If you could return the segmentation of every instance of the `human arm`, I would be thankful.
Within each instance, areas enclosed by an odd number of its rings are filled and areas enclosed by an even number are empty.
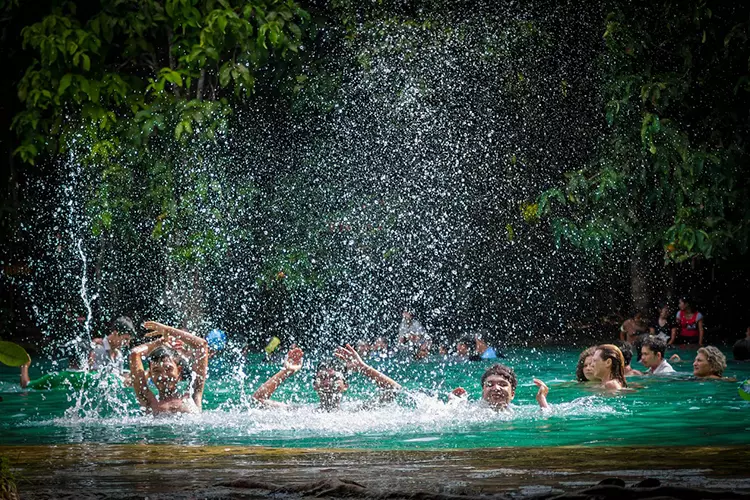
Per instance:
[[[20,366],[20,388],[26,388],[30,381],[29,372],[28,372],[31,362],[31,358],[27,355],[27,362]]]
[[[699,346],[703,346],[704,329],[703,324],[703,320],[702,318],[697,321],[699,334]]]
[[[131,379],[134,391],[139,404],[149,410],[153,409],[157,402],[156,397],[148,386],[148,378],[143,365],[142,358],[147,356],[155,349],[165,344],[161,338],[156,340],[145,344],[142,344],[132,349],[129,356]]]
[[[208,345],[206,340],[191,333],[152,321],[148,321],[143,323],[146,329],[151,330],[146,336],[162,335],[163,342],[169,343],[176,339],[181,345],[179,350],[186,354],[191,364],[191,371],[196,375],[192,378],[191,387],[191,397],[200,409],[202,406],[202,400],[205,384],[208,365]]]
[[[302,366],[302,358],[304,354],[300,348],[294,348],[288,353],[281,370],[272,376],[258,388],[252,398],[261,403],[274,405],[276,402],[268,400],[285,379],[300,370]]]
[[[549,389],[544,382],[539,379],[534,378],[533,383],[538,387],[538,391],[536,395],[536,399],[541,409],[542,408],[550,408],[546,398],[549,392]]]
[[[675,327],[671,329],[671,337],[667,345],[673,345],[676,339],[676,337],[678,329]]]
[[[365,363],[355,349],[347,343],[345,347],[338,347],[334,353],[335,356],[345,361],[348,367],[352,370],[362,374],[372,380],[381,388],[393,391],[400,390],[401,386],[391,378]]]

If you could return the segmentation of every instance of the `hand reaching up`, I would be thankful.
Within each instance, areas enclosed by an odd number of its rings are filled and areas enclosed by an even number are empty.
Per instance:
[[[344,347],[339,347],[335,350],[334,355],[346,362],[347,367],[351,370],[355,371],[359,371],[367,366],[360,356],[352,346],[348,344]]]
[[[549,392],[549,388],[544,382],[539,379],[534,378],[533,383],[538,386],[538,391],[536,397],[536,399],[539,404],[541,408],[547,408],[548,404],[546,398]]]
[[[285,369],[293,373],[295,373],[301,369],[302,365],[302,360],[304,353],[300,348],[293,348],[288,352],[285,360],[283,365],[284,369]]]

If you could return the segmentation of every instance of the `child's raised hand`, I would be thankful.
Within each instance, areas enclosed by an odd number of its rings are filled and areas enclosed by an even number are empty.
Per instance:
[[[301,369],[302,365],[302,359],[304,354],[301,348],[293,348],[288,352],[285,360],[283,365],[285,369],[294,372],[296,372]]]
[[[335,350],[334,355],[339,358],[345,361],[348,368],[354,370],[358,370],[367,365],[360,356],[352,346],[348,344],[344,347],[339,347]]]

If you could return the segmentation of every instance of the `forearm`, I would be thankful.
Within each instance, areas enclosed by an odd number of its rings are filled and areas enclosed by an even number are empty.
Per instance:
[[[30,381],[29,372],[28,373],[29,366],[27,363],[26,365],[22,365],[20,371],[20,384],[21,388],[26,388],[28,385]]]
[[[395,390],[400,390],[401,386],[392,379],[369,365],[365,364],[358,369],[358,372],[372,380],[381,388]]]
[[[294,372],[283,368],[271,377],[259,387],[253,395],[253,399],[260,401],[265,401],[269,399],[280,385]]]
[[[541,409],[549,408],[549,407],[548,401],[547,403],[546,396],[537,395],[536,399]]]
[[[183,342],[194,348],[200,348],[207,347],[207,343],[206,340],[189,332],[161,324],[157,324],[160,331],[182,341]]]

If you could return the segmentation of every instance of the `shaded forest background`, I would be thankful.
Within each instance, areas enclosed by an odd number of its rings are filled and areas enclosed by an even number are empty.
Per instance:
[[[0,122],[3,174],[0,333],[18,340],[45,337],[52,343],[84,328],[79,318],[91,315],[92,332],[101,332],[110,318],[124,313],[139,321],[152,317],[203,332],[217,326],[258,346],[273,334],[308,345],[395,334],[402,310],[410,309],[443,342],[480,329],[497,342],[575,341],[580,333],[608,338],[634,309],[654,314],[658,303],[689,294],[706,317],[709,344],[739,337],[749,322],[747,136],[750,123],[750,5],[727,1],[604,2],[586,13],[576,2],[373,2],[321,1],[103,0],[98,4],[54,1],[2,3],[2,99]]]

